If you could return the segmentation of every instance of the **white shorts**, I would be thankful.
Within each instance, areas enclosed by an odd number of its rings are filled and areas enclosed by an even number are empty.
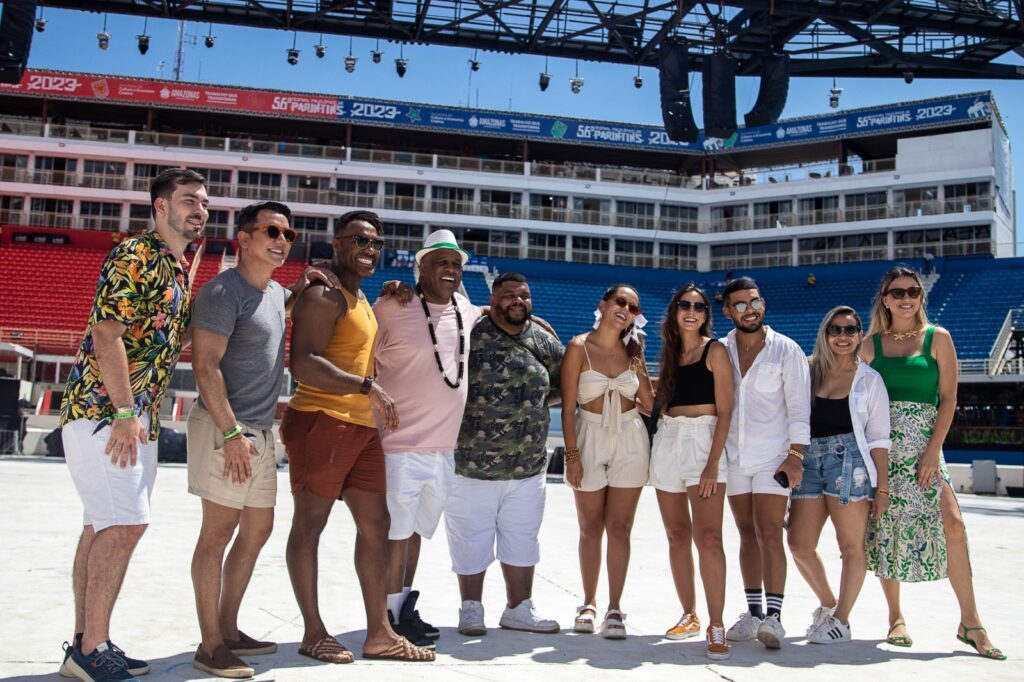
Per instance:
[[[83,525],[92,526],[95,533],[112,526],[144,525],[150,522],[150,499],[156,477],[158,442],[151,440],[139,445],[136,465],[122,468],[117,464],[112,464],[109,456],[104,453],[110,433],[110,426],[105,426],[94,434],[97,422],[86,419],[78,419],[67,424],[61,429],[67,467],[84,506]],[[143,426],[148,432],[150,419],[148,415],[140,415]]]
[[[727,496],[747,494],[769,494],[785,496],[789,496],[792,488],[784,488],[774,479],[774,475],[787,456],[788,452],[782,454],[770,462],[761,464],[751,469],[740,467],[738,463],[730,462],[727,481]]]
[[[616,431],[614,427],[602,426],[604,415],[577,409],[576,414],[576,425],[577,445],[580,450],[583,475],[579,490],[590,492],[600,490],[605,487],[642,488],[648,481],[650,447],[646,428],[637,410],[632,409],[622,413],[620,423],[621,431]]]
[[[518,480],[489,481],[473,479],[459,475],[455,475],[445,512],[446,526],[453,571],[460,575],[474,575],[482,572],[496,559],[509,566],[530,567],[539,563],[539,531],[544,512],[546,474],[542,473],[534,477]],[[498,548],[495,554],[495,538]]]
[[[653,442],[650,466],[650,484],[657,489],[671,493],[684,493],[689,487],[699,485],[701,475],[706,467],[717,420],[716,416],[707,415],[696,417],[676,417],[662,416]],[[724,451],[718,463],[717,483],[726,483],[728,466]]]
[[[455,474],[454,450],[447,451],[390,453],[385,455],[387,493],[386,498],[391,521],[389,540],[405,540],[414,533],[428,539],[433,536],[445,507]]]

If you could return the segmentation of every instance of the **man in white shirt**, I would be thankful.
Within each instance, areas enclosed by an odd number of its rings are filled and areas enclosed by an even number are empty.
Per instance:
[[[756,638],[769,648],[780,648],[785,633],[780,621],[787,566],[783,537],[783,527],[790,491],[801,483],[803,450],[810,442],[810,378],[807,357],[795,342],[764,325],[765,303],[754,280],[744,277],[732,281],[723,292],[723,312],[735,325],[724,341],[733,367],[734,407],[726,449],[729,466],[727,488],[730,504],[740,535],[740,564],[749,610],[728,630],[727,638],[735,642]],[[762,582],[767,600],[767,613],[763,609],[761,599]]]
[[[452,231],[439,230],[429,235],[415,257],[421,273],[413,301],[406,305],[396,296],[381,297],[373,307],[379,325],[374,350],[378,383],[394,398],[402,421],[394,431],[381,430],[387,476],[387,502],[391,520],[389,546],[388,608],[394,630],[420,646],[432,647],[440,631],[421,619],[415,607],[419,593],[411,589],[418,562],[421,537],[429,539],[437,528],[455,473],[454,453],[469,388],[466,375],[471,333],[482,312],[458,291],[468,253],[460,248]]]

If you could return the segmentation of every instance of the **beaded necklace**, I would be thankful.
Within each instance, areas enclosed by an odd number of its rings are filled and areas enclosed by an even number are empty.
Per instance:
[[[453,296],[451,303],[455,311],[456,320],[459,339],[459,362],[457,379],[454,383],[450,381],[445,373],[439,350],[438,341],[427,303],[421,287],[418,283],[415,288],[415,292],[421,303],[423,311],[427,320],[428,331],[432,342],[437,367],[446,385],[452,389],[458,389],[464,376],[465,360],[465,342],[463,320],[457,304]]]

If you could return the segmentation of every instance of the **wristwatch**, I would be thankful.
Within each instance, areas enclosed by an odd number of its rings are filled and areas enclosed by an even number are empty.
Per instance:
[[[374,381],[374,377],[370,376],[366,376],[363,380],[360,390],[360,394],[368,394],[372,386]]]

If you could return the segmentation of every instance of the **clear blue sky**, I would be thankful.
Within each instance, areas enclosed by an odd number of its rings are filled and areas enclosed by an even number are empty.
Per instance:
[[[538,75],[544,68],[544,57],[480,52],[481,69],[470,77],[471,50],[423,45],[405,45],[403,51],[410,64],[405,78],[397,77],[393,60],[399,56],[399,45],[382,42],[383,63],[374,65],[369,57],[376,41],[356,37],[351,51],[359,60],[355,73],[345,73],[342,61],[349,50],[349,38],[326,35],[327,57],[317,60],[313,49],[319,34],[299,33],[296,47],[302,51],[298,66],[288,66],[285,51],[292,46],[293,33],[214,25],[215,47],[207,50],[202,43],[210,25],[188,23],[186,33],[198,36],[196,45],[186,45],[182,79],[220,84],[362,96],[438,104],[457,105],[637,123],[661,124],[656,69],[641,68],[645,86],[638,90],[632,85],[636,67],[586,62],[579,63],[579,75],[586,80],[581,94],[572,95],[568,86],[577,64],[571,60],[549,59],[547,71],[553,76],[550,88],[542,94],[537,86]],[[149,77],[172,77],[178,22],[149,19],[147,32],[152,38],[148,55],[139,55],[135,36],[142,33],[143,18],[111,14],[106,22],[111,44],[106,53],[97,49],[96,33],[103,28],[103,15],[45,8],[46,32],[34,34],[30,67]],[[853,108],[991,89],[1008,131],[1012,151],[1018,152],[1015,176],[1019,216],[1024,198],[1024,171],[1019,154],[1024,140],[1024,81],[918,79],[908,85],[900,79],[841,79],[841,108]],[[831,80],[793,78],[783,118],[826,113]],[[757,95],[757,78],[739,78],[736,96],[739,116],[750,109]],[[701,84],[699,76],[692,81],[692,100],[700,122]],[[1024,221],[1018,221],[1017,252],[1024,255]],[[1024,58],[1014,55],[1005,62],[1024,66]]]

